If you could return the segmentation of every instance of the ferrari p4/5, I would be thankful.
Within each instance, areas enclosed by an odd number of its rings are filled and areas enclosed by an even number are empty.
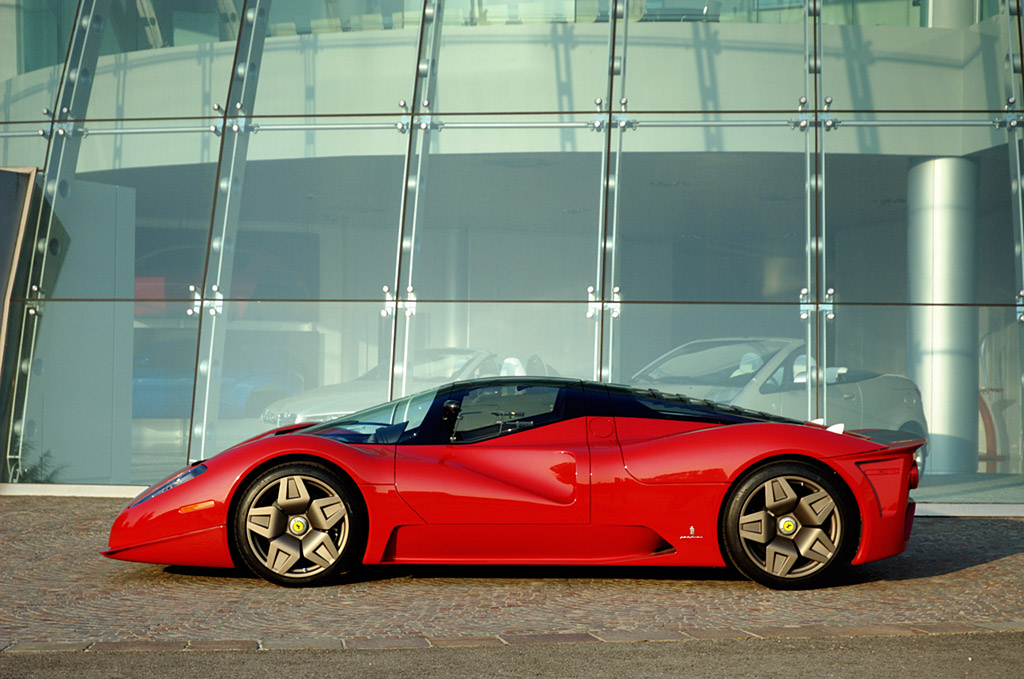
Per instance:
[[[909,494],[919,479],[913,453],[925,442],[900,432],[843,430],[652,390],[558,378],[498,377],[449,384],[323,423],[292,425],[265,433],[185,469],[143,492],[115,519],[105,556],[122,560],[201,567],[246,567],[269,581],[285,586],[322,585],[363,564],[614,564],[734,568],[755,581],[776,589],[824,585],[848,567],[896,555],[906,548],[915,512]]]

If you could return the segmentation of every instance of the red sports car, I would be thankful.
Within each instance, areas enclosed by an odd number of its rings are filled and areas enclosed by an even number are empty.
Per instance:
[[[245,566],[270,581],[289,586],[323,584],[362,564],[644,564],[666,566],[733,566],[750,578],[773,588],[793,588],[820,585],[850,563],[859,564],[899,554],[907,545],[915,508],[909,494],[919,480],[913,453],[923,440],[901,440],[902,432],[850,432],[656,391],[566,379],[518,377],[456,382],[321,424],[288,426],[266,433],[185,469],[144,492],[123,511],[112,528],[106,556],[131,561],[206,567]]]

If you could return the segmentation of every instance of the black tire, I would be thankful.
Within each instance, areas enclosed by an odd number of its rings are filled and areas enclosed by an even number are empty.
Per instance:
[[[263,472],[244,491],[232,518],[234,542],[239,555],[250,570],[269,581],[280,585],[294,587],[328,584],[361,563],[365,548],[368,522],[355,484],[319,463],[284,463]]]
[[[727,496],[720,531],[727,561],[748,578],[774,589],[794,589],[816,587],[828,582],[849,565],[859,542],[860,523],[855,504],[840,480],[806,463],[787,461],[767,465],[742,480]]]

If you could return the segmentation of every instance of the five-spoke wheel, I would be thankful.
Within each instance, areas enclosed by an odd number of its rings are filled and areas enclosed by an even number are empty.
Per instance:
[[[835,570],[849,564],[858,540],[859,526],[854,512],[837,484],[812,466],[796,462],[771,464],[757,471],[737,486],[727,501],[722,531],[726,554],[730,562],[747,577],[771,587],[780,588],[810,587],[819,584],[832,575]]]
[[[351,485],[327,468],[311,463],[293,463],[272,468],[257,478],[247,489],[235,512],[234,525],[235,544],[241,557],[251,570],[270,581],[287,586],[302,586],[324,583],[359,563],[365,543],[365,521]]]

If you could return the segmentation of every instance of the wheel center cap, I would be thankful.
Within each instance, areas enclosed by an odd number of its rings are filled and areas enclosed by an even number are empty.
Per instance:
[[[296,536],[300,536],[306,533],[309,528],[309,524],[306,518],[302,517],[293,517],[289,523],[289,529],[292,534]]]
[[[778,532],[785,536],[792,536],[797,530],[799,526],[797,521],[792,516],[786,516],[779,519],[778,524]]]

